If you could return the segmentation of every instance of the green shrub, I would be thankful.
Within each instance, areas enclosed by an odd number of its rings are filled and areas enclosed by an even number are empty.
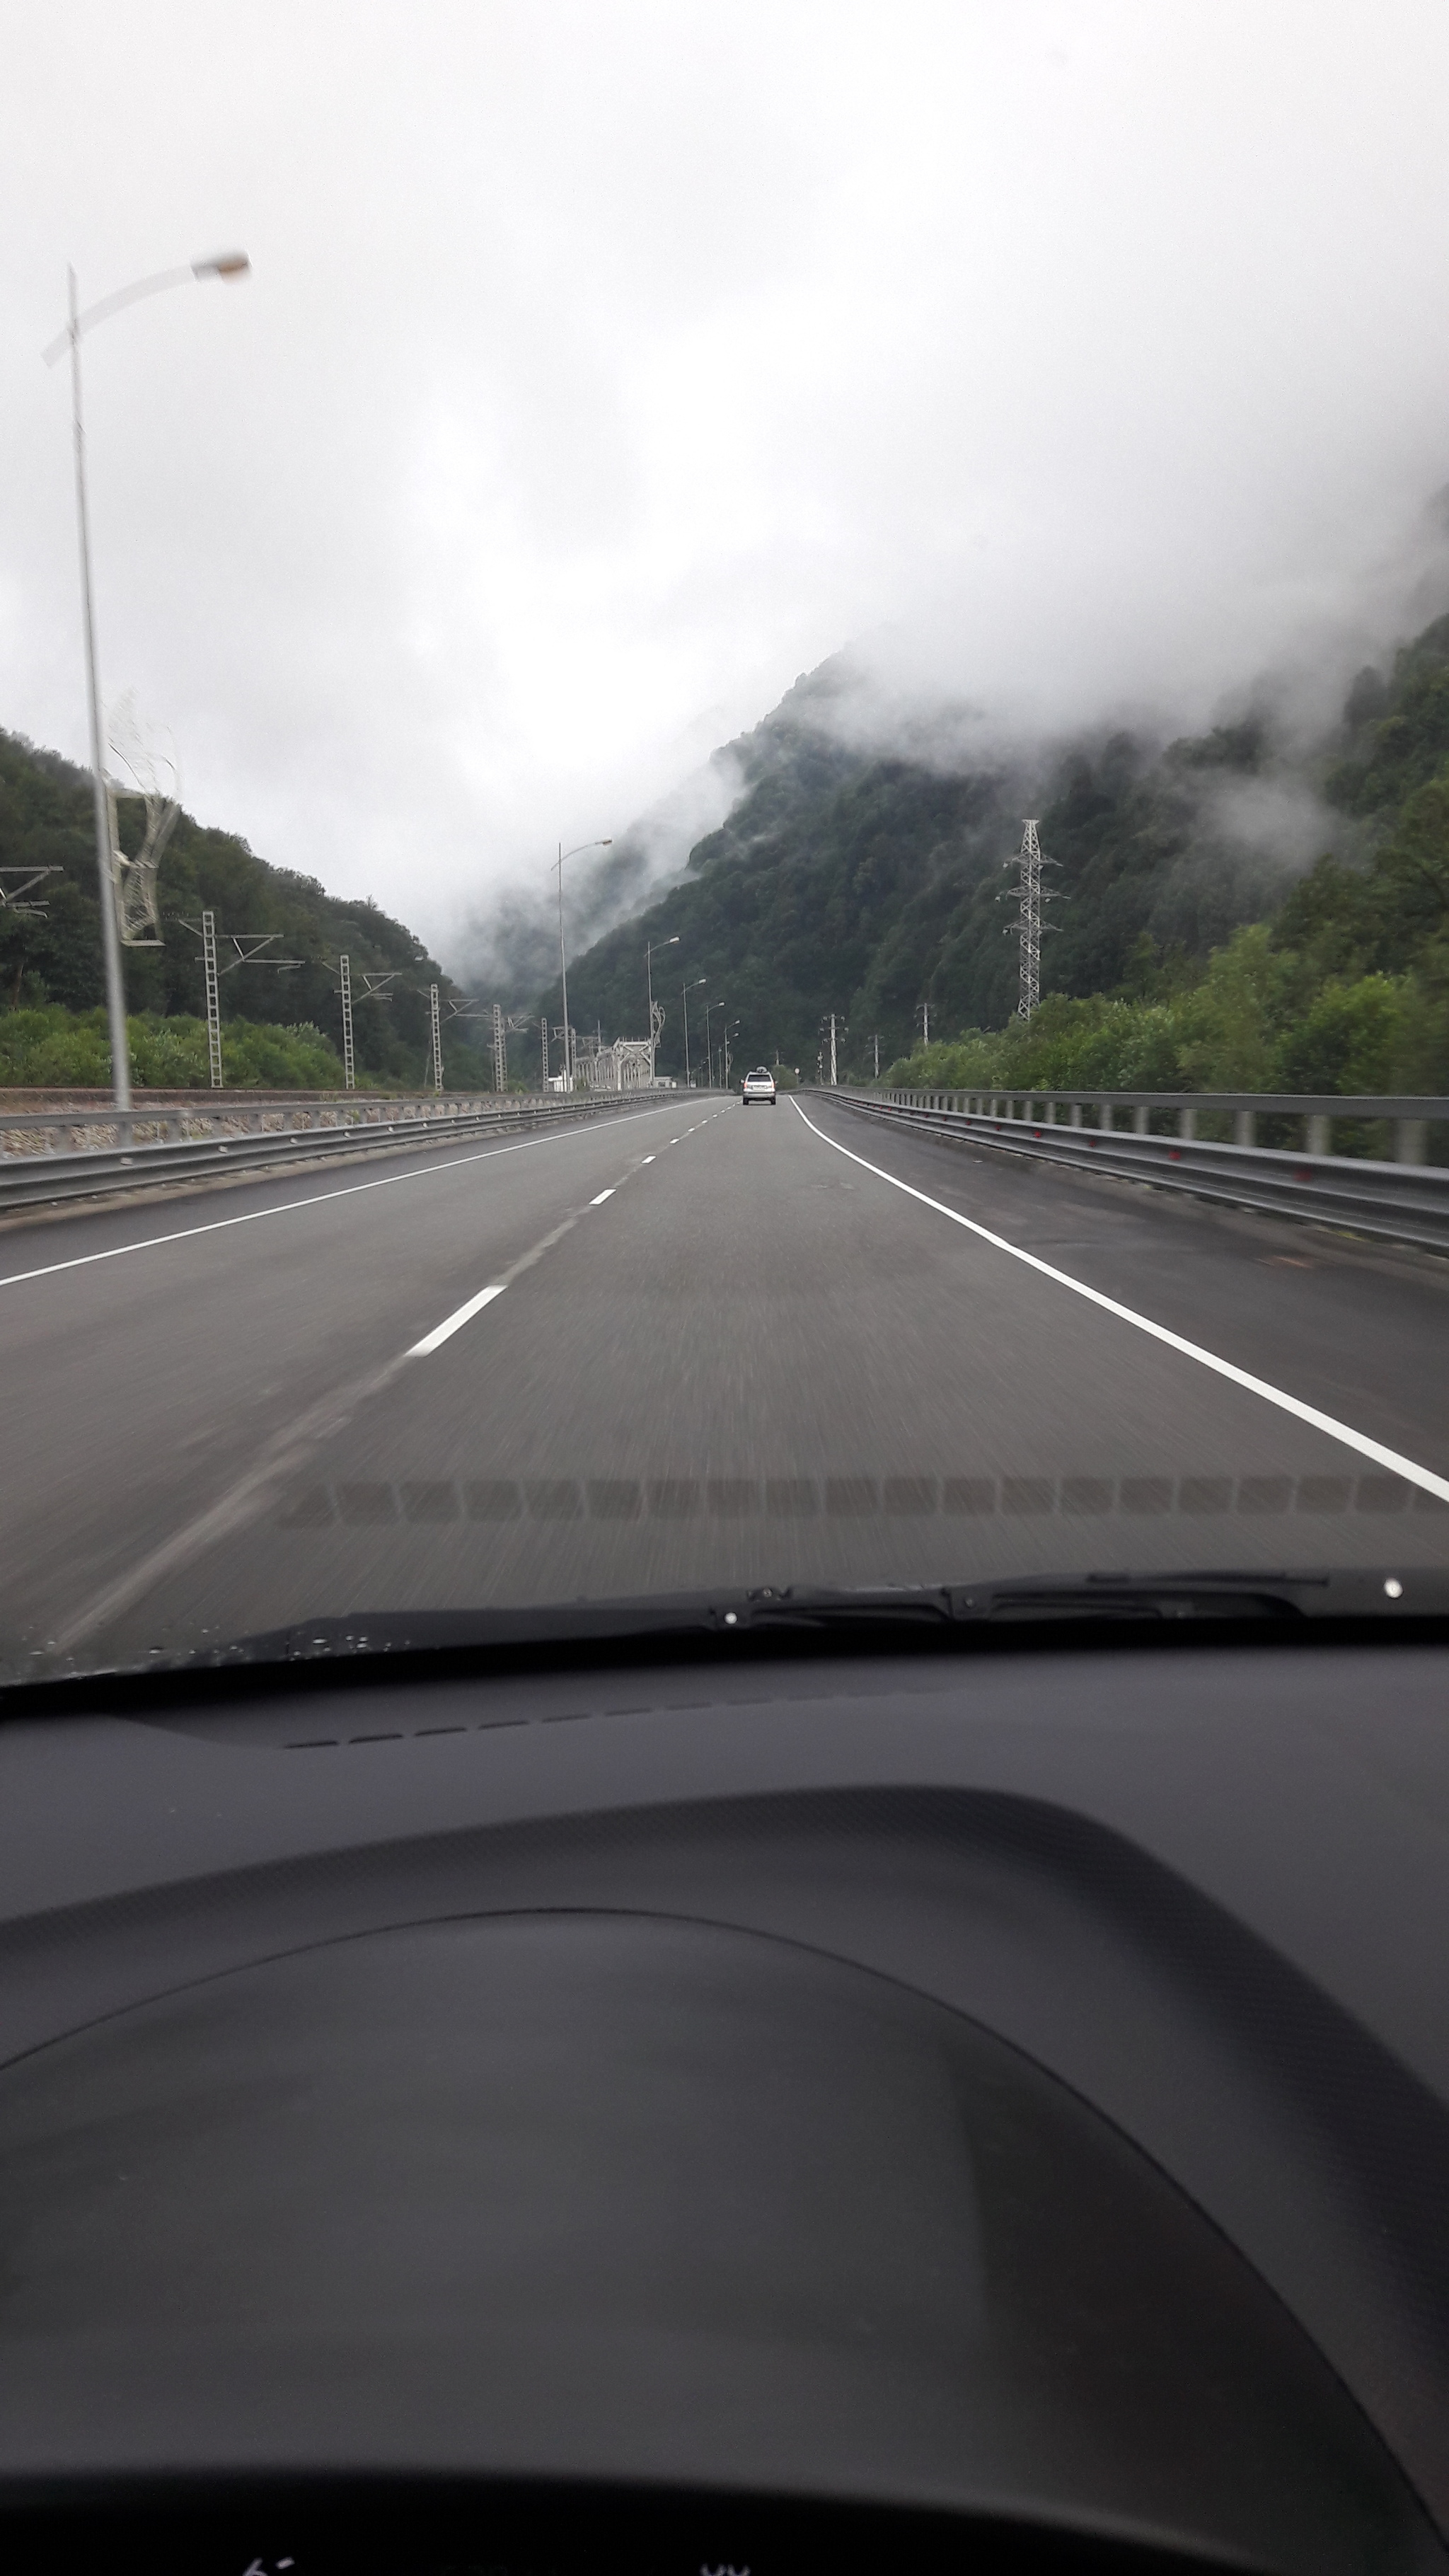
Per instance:
[[[106,1088],[113,1076],[105,1010],[75,1013],[57,1004],[0,1013],[0,1087]],[[328,1090],[342,1088],[344,1077],[340,1056],[321,1032],[309,1023],[286,1027],[235,1020],[222,1024],[222,1053],[227,1086],[236,1088]],[[142,1014],[127,1020],[133,1081],[137,1089],[205,1089],[210,1079],[206,1024],[202,1019]]]

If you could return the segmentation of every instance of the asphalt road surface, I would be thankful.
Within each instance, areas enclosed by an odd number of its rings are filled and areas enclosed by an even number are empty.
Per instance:
[[[1449,1557],[1449,1264],[895,1131],[816,1094],[744,1113],[737,1098],[685,1094],[596,1125],[0,1228],[0,1653],[9,1672],[173,1650],[331,1613],[540,1602],[741,1584],[916,1582],[1047,1571],[1443,1564]]]

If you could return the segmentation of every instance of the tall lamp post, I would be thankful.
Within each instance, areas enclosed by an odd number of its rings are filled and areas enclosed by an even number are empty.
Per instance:
[[[713,1082],[713,1058],[710,1040],[710,1021],[713,1010],[717,1008],[724,1010],[727,1006],[723,1000],[714,999],[707,1005],[705,1017],[706,1050],[707,1062],[707,1082],[711,1087]]]
[[[700,977],[692,984],[687,981],[682,985],[682,997],[685,1075],[685,1086],[690,1088],[690,1069],[687,1006],[687,995],[689,990],[702,988],[708,981],[708,977]]]
[[[646,979],[648,998],[648,1026],[650,1053],[650,1079],[652,1087],[655,1076],[655,1060],[656,1038],[654,1022],[654,1008],[652,996],[652,949],[654,945],[662,946],[679,944],[679,936],[675,935],[666,940],[646,944]]]
[[[594,848],[612,846],[612,835],[575,846],[566,852],[559,844],[559,855],[555,863],[558,875],[558,905],[561,975],[564,1060],[564,1090],[571,1093],[573,1086],[573,1066],[567,993],[562,892],[562,866],[568,858]]]
[[[70,349],[73,438],[96,846],[114,1106],[123,1112],[132,1106],[127,1023],[102,733],[86,479],[80,344],[85,334],[125,306],[161,291],[213,277],[231,279],[247,275],[251,266],[247,254],[232,251],[142,279],[80,312],[75,269],[68,269],[68,318],[66,328],[43,354],[48,366]]]

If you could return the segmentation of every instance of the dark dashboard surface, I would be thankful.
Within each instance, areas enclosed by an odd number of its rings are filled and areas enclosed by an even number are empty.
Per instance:
[[[907,2518],[869,2550],[925,2566],[961,2525],[1045,2550],[1156,2549],[1287,2571],[1442,2567],[1449,2512],[1449,1748],[1442,1649],[1393,1646],[698,1665],[294,1690],[274,1676],[249,1699],[38,1718],[0,1727],[0,2513],[46,2512],[53,2550],[89,2509],[177,2515],[186,2479],[285,2486],[176,2545],[177,2563],[263,2563],[586,2565],[611,2535],[634,2564],[732,2563],[847,2564],[873,2513]],[[296,2482],[395,2482],[346,2548]],[[464,2522],[429,2540],[396,2482],[422,2479]],[[704,2494],[726,2498],[709,2527],[667,2523]],[[456,2502],[456,2481],[484,2482],[493,2524]]]

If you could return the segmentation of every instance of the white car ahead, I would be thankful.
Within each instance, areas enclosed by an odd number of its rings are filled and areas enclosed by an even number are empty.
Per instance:
[[[776,1085],[768,1068],[760,1066],[745,1075],[742,1086],[742,1105],[747,1107],[756,1102],[762,1102],[774,1107],[776,1100]]]

